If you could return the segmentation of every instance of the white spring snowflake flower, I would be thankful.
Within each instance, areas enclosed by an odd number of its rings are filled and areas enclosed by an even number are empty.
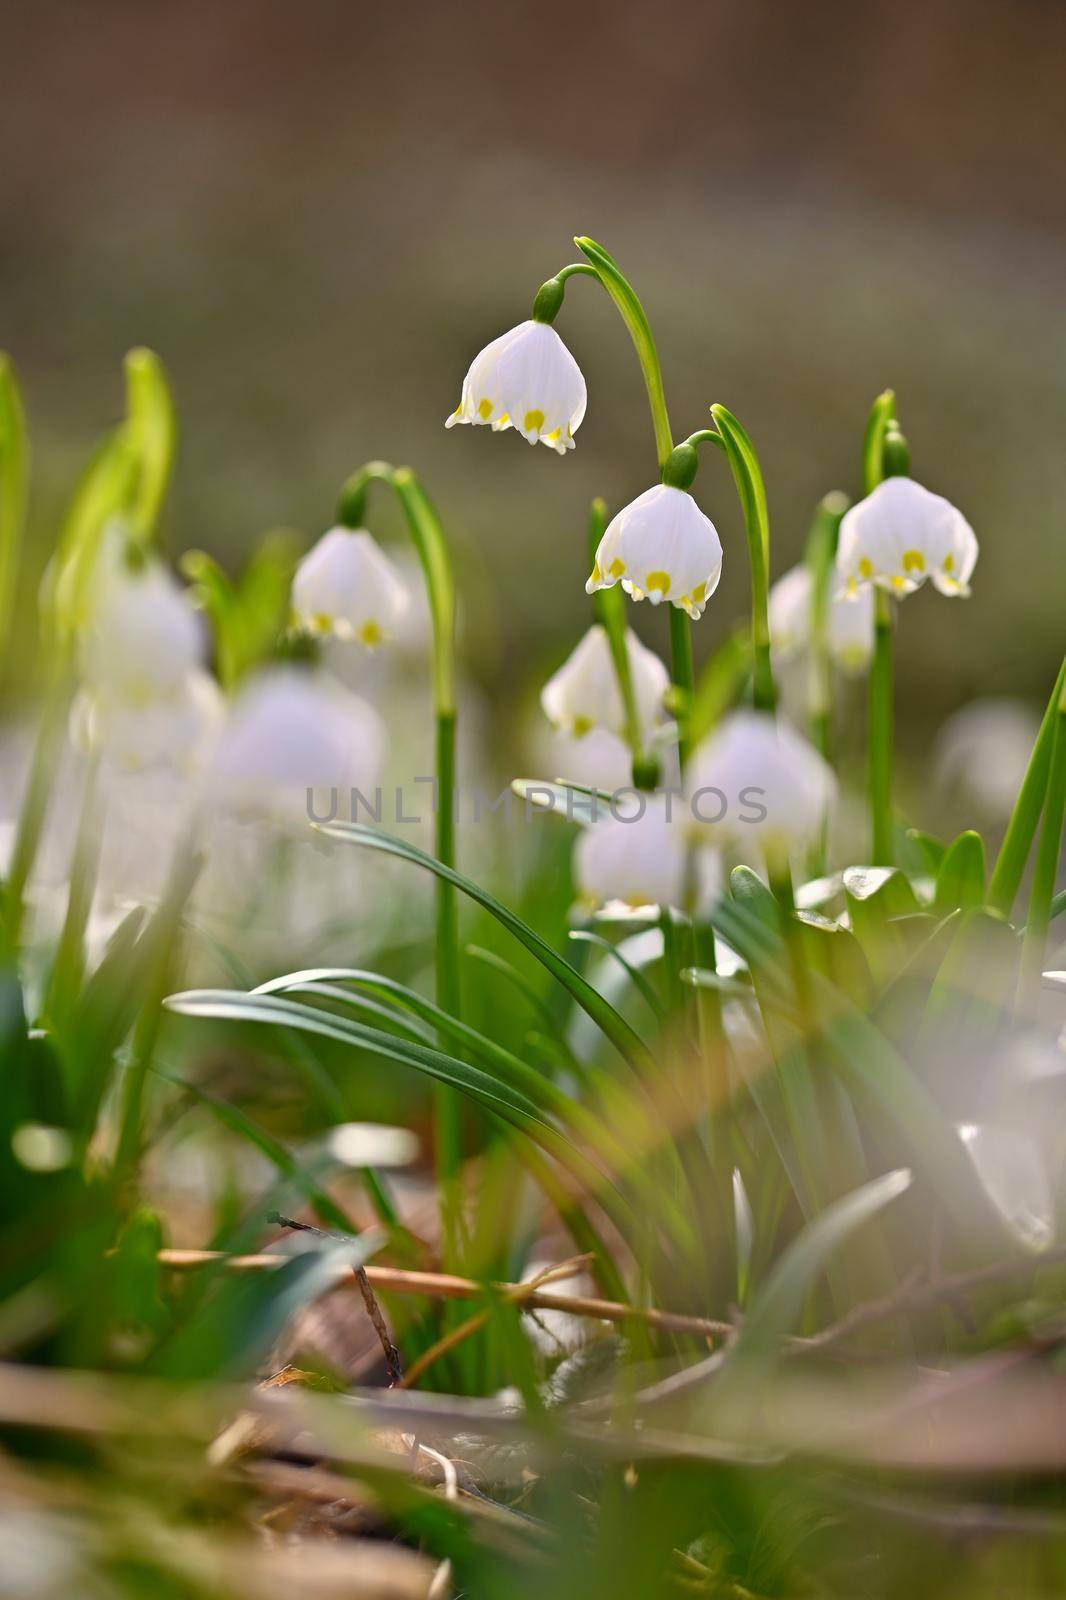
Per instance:
[[[840,528],[836,566],[850,593],[871,582],[900,597],[915,592],[928,578],[943,595],[967,596],[979,546],[970,524],[950,502],[904,475],[886,478],[867,497],[845,513]]]
[[[459,424],[490,425],[495,432],[514,427],[530,444],[544,443],[561,455],[574,448],[574,437],[586,411],[587,395],[585,382],[577,363],[552,325],[530,318],[493,341],[474,358],[464,381],[459,406],[444,424],[449,428]]]
[[[314,670],[292,666],[274,666],[261,671],[238,696],[231,709],[224,735],[219,741],[209,774],[210,786],[238,800],[269,811],[273,795],[303,796],[307,789],[358,786],[366,793],[377,783],[387,742],[380,717],[367,702]]]
[[[206,671],[196,670],[187,673],[173,691],[142,702],[84,685],[75,698],[70,715],[70,738],[76,749],[99,752],[116,773],[131,774],[164,769],[183,777],[191,777],[204,769],[225,720],[225,702],[215,679]]]
[[[673,797],[652,794],[635,801],[631,797],[578,836],[575,846],[574,873],[579,895],[587,904],[616,903],[628,908],[656,905],[680,906],[684,895],[688,847],[684,807]]]
[[[112,698],[143,705],[176,692],[187,674],[200,666],[204,652],[203,628],[186,593],[162,564],[150,558],[134,568],[123,566],[110,570],[97,586],[81,638],[81,665],[84,681]]]
[[[606,631],[597,623],[589,629],[570,656],[545,685],[541,693],[541,705],[550,722],[561,731],[579,739],[598,727],[623,738],[626,733],[626,716]],[[625,644],[641,730],[647,730],[664,719],[664,697],[669,687],[669,674],[660,659],[627,628]]]
[[[712,836],[760,846],[771,859],[808,842],[818,834],[836,798],[837,783],[831,768],[810,744],[785,723],[764,712],[738,711],[726,718],[695,751],[686,779],[693,819],[710,830]]]
[[[337,526],[327,532],[297,566],[292,585],[292,608],[296,624],[312,634],[327,635],[373,647],[393,637],[409,605],[409,595],[400,574],[368,532]]]
[[[863,671],[872,657],[874,640],[874,609],[872,588],[865,584],[850,596],[845,582],[837,573],[831,576],[826,617],[827,644],[830,656],[843,671],[851,673]],[[768,601],[771,641],[775,655],[784,662],[806,649],[811,643],[813,583],[810,567],[803,562],[782,576],[771,588]]]
[[[659,483],[622,509],[610,522],[600,542],[586,590],[588,594],[619,582],[634,600],[649,599],[655,606],[666,599],[697,620],[720,581],[723,553],[717,530],[686,490]]]

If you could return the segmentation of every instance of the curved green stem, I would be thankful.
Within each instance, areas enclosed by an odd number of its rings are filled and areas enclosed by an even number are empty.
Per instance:
[[[650,324],[639,297],[609,253],[588,236],[576,236],[574,242],[586,257],[599,280],[618,310],[633,342],[644,379],[650,410],[660,473],[672,453],[673,443],[666,403],[660,363]],[[690,619],[671,604],[670,611],[671,675],[676,693],[680,756],[683,770],[690,746],[686,726],[694,692]]]
[[[768,607],[769,583],[769,525],[764,483],[754,446],[739,421],[722,405],[714,404],[710,410],[733,474],[744,518],[751,572],[753,672],[753,698],[756,709],[772,713],[776,704],[776,692],[771,661]]]
[[[591,264],[598,278],[619,311],[634,345],[646,387],[660,469],[665,465],[673,446],[659,360],[649,321],[638,296],[613,259],[605,249],[587,236],[576,236],[574,242]]]
[[[435,722],[435,849],[438,860],[449,869],[455,867],[455,752],[456,730],[455,675],[455,588],[449,548],[441,520],[416,474],[408,467],[396,468],[377,460],[366,465],[348,480],[341,492],[337,516],[344,525],[357,528],[364,523],[366,495],[371,482],[387,483],[400,503],[422,567],[432,623],[432,687]],[[454,1090],[440,1085],[436,1091],[436,1153],[450,1254],[454,1258],[458,1221],[458,1176],[462,1161],[462,1102]],[[436,880],[436,999],[441,1008],[458,1018],[461,1005],[456,889],[444,879]]]

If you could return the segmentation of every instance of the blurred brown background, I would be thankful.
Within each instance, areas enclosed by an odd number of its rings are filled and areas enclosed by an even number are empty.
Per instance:
[[[585,371],[591,401],[575,454],[566,459],[481,430],[443,431],[468,361],[483,342],[527,315],[537,284],[573,256],[572,233],[591,232],[617,256],[643,295],[659,341],[675,433],[703,426],[710,401],[724,400],[754,434],[768,480],[778,573],[798,555],[811,506],[831,486],[856,490],[864,415],[876,391],[894,385],[919,476],[963,507],[983,544],[972,602],[953,604],[926,592],[905,606],[900,651],[901,735],[919,746],[933,720],[977,692],[1045,694],[1063,645],[1062,539],[1066,485],[1066,214],[1063,207],[1066,7],[1051,0],[925,0],[925,4],[604,3],[545,8],[166,0],[48,2],[0,5],[5,71],[0,103],[0,337],[19,365],[31,409],[36,449],[35,554],[44,560],[59,505],[94,438],[120,406],[119,358],[132,343],[152,344],[169,364],[182,410],[182,455],[167,534],[173,553],[201,544],[236,564],[264,528],[292,524],[310,539],[327,527],[338,481],[372,454],[412,461],[441,505],[460,550],[472,668],[501,709],[557,662],[586,622],[584,507],[599,492],[615,507],[654,480],[652,441],[637,367],[621,325],[594,284],[574,282],[558,326]],[[727,544],[726,579],[696,633],[704,653],[744,608],[747,578],[739,515],[721,462],[706,459],[697,492]],[[637,625],[655,641],[664,621],[642,606]]]

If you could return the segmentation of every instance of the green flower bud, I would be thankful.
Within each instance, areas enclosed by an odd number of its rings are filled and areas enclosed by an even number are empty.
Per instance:
[[[664,485],[685,491],[689,490],[694,480],[698,467],[698,455],[696,447],[692,443],[686,442],[673,449],[661,471],[661,480]]]
[[[553,323],[563,303],[565,291],[563,280],[557,276],[546,281],[537,292],[533,303],[532,318],[535,322],[549,324]]]

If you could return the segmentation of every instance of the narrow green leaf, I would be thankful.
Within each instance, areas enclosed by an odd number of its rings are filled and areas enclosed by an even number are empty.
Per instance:
[[[798,1322],[808,1295],[832,1257],[858,1229],[911,1187],[911,1172],[901,1168],[876,1179],[832,1203],[805,1227],[781,1257],[751,1305],[729,1363],[729,1370],[748,1370],[751,1364],[772,1362],[779,1352],[782,1339]]]
[[[955,910],[979,907],[983,904],[985,892],[985,854],[983,840],[975,831],[965,831],[956,838],[945,853],[937,871],[934,910],[941,917]]]
[[[632,1028],[573,967],[560,956],[525,922],[473,881],[406,842],[361,824],[336,822],[317,826],[318,830],[327,836],[389,854],[419,866],[452,884],[490,914],[514,935],[568,992],[640,1075],[650,1079],[656,1076],[655,1064],[647,1048]]]

